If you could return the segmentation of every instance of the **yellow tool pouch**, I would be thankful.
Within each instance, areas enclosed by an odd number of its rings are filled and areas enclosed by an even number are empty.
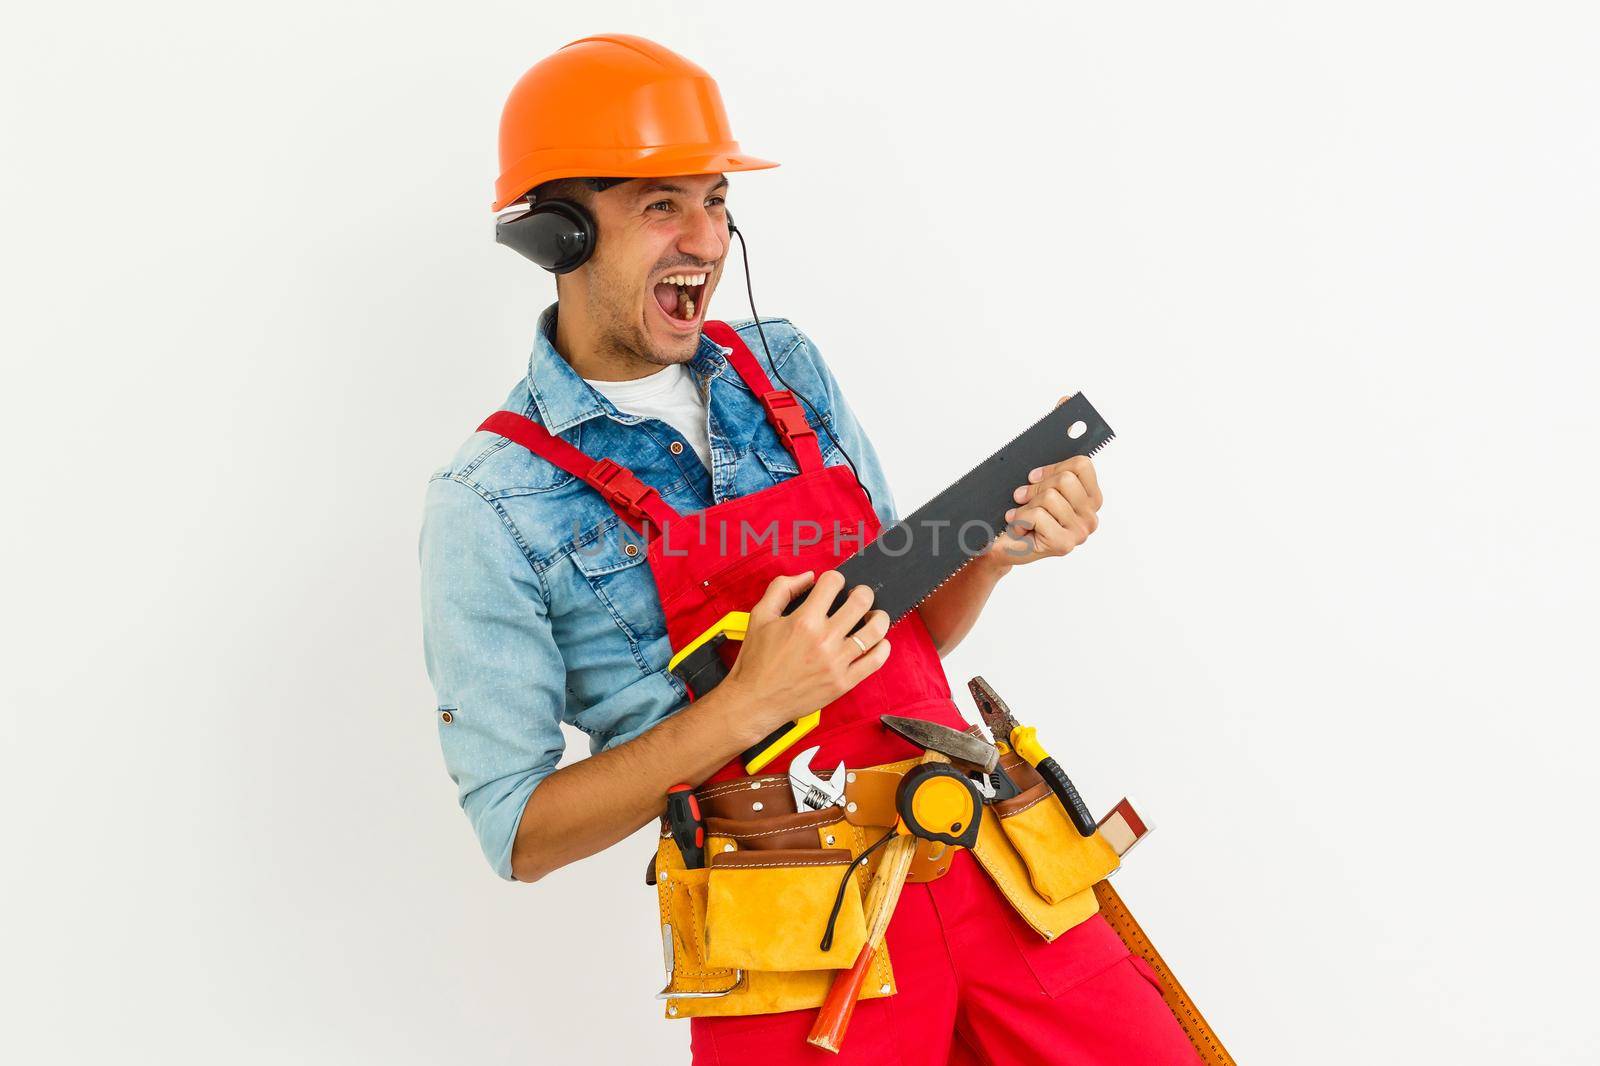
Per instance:
[[[829,951],[820,950],[822,931],[853,853],[847,849],[750,851],[711,855],[706,909],[707,963],[714,968],[787,971],[843,968],[851,964],[864,943],[866,931],[860,890],[846,890]]]
[[[846,822],[842,808],[737,819],[706,818],[707,867],[689,870],[670,835],[660,839],[654,865],[668,981],[658,998],[665,999],[667,1017],[762,1014],[821,1006],[837,970],[851,967],[866,939],[863,896],[873,859],[857,869],[847,887],[829,951],[819,947],[842,878],[851,862],[876,836]],[[890,994],[895,987],[887,951],[878,952],[864,999]]]
[[[852,965],[865,939],[863,897],[881,851],[857,868],[845,895],[830,951],[820,951],[820,940],[846,865],[894,824],[894,785],[916,759],[853,772],[846,790],[847,808],[770,814],[774,786],[788,787],[780,776],[745,779],[700,794],[703,805],[738,817],[706,816],[706,867],[688,871],[671,836],[661,837],[652,869],[658,896],[668,981],[661,994],[668,1018],[759,1014],[820,1007],[836,971]],[[1082,838],[1043,779],[1022,759],[1007,750],[1000,764],[1022,791],[1016,797],[986,806],[972,854],[1016,911],[1048,941],[1098,912],[1094,885],[1119,866],[1118,852],[1100,831]],[[877,951],[862,998],[892,995],[896,986],[887,946]],[[934,843],[914,859],[912,881],[934,880],[948,869],[949,849]]]
[[[1092,886],[1120,866],[1118,853],[1099,831],[1089,837],[1080,836],[1047,783],[1020,758],[1010,753],[1002,758],[1002,766],[1022,790],[1018,796],[988,806],[972,853],[1014,908],[1044,939],[1051,940],[1096,913],[1098,906]]]
[[[1080,835],[1047,783],[1042,782],[1009,801],[994,806],[993,811],[1006,837],[1023,861],[1033,889],[1050,904],[1059,904],[1101,879],[1119,865],[1118,855],[1098,832],[1087,838]]]

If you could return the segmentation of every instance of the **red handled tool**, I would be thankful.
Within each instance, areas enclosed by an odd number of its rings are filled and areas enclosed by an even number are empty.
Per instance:
[[[690,784],[679,784],[671,787],[667,794],[667,817],[669,830],[682,856],[686,869],[697,869],[705,866],[705,825],[697,799]]]

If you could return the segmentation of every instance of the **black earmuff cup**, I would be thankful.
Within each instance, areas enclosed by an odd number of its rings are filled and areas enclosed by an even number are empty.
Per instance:
[[[495,223],[495,240],[547,270],[558,275],[577,269],[593,255],[598,231],[592,216],[582,205],[570,200],[551,200],[536,204],[527,213]]]

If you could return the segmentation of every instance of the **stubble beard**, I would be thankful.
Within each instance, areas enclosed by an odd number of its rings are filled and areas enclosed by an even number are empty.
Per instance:
[[[690,361],[697,349],[698,336],[684,341],[682,354],[659,350],[642,315],[650,314],[648,304],[634,304],[638,289],[632,284],[623,287],[608,280],[603,285],[606,326],[602,330],[599,340],[606,354],[624,362],[639,361],[659,368]],[[653,301],[653,293],[646,292],[643,299]],[[635,312],[642,307],[642,314]]]

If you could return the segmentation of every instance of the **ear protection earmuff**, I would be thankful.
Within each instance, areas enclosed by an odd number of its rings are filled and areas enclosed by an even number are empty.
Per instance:
[[[571,200],[553,199],[532,205],[527,211],[507,215],[496,222],[495,239],[546,270],[559,275],[575,270],[593,255],[599,233],[593,217],[581,204]],[[729,211],[727,216],[730,236],[739,232]]]
[[[528,210],[497,219],[494,239],[554,274],[564,274],[581,266],[593,253],[598,235],[593,216],[580,204],[572,200],[553,199],[531,205]]]

